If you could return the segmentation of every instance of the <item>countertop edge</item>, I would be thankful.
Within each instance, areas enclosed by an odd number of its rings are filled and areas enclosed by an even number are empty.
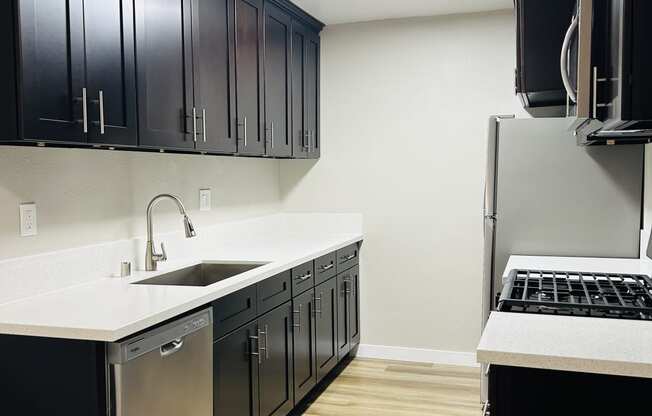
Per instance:
[[[476,353],[478,363],[486,364],[528,368],[586,373],[633,377],[652,378],[652,364],[636,362],[613,361],[607,360],[589,359],[577,357],[552,356],[528,354],[515,352],[492,351],[488,350],[478,349]]]

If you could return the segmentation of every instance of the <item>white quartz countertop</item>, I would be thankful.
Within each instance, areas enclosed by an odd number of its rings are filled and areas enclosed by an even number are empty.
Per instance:
[[[506,312],[492,312],[484,330],[477,351],[477,359],[479,363],[533,368],[652,378],[652,321],[542,315]],[[511,269],[523,269],[634,274],[651,274],[652,269],[650,260],[628,259],[581,258],[552,257],[511,256],[502,279],[507,278]]]
[[[209,250],[205,250],[196,257],[188,256],[182,259],[160,263],[158,272],[136,271],[128,278],[104,277],[80,284],[0,304],[0,334],[10,334],[113,342],[203,305],[296,266],[362,240],[362,234],[358,232],[333,234],[312,232],[291,234],[272,238],[262,238],[255,243],[231,244],[231,249],[217,250],[211,255]],[[168,272],[205,262],[267,262],[263,266],[206,287],[159,286],[131,284]],[[228,256],[219,254],[228,251]]]

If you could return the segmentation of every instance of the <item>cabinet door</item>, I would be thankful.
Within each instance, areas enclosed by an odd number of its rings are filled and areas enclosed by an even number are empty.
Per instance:
[[[259,340],[263,346],[259,377],[259,383],[260,391],[259,396],[261,416],[285,416],[293,407],[292,362],[293,358],[292,329],[292,314],[291,301],[263,316],[258,320],[261,331]],[[234,415],[239,413],[221,413]]]
[[[199,122],[198,131],[197,149],[208,152],[223,153],[235,153],[237,149],[236,137],[235,90],[235,35],[234,31],[235,11],[235,0],[193,0],[193,56],[195,105]]]
[[[137,116],[134,27],[133,2],[118,0],[84,0],[86,67],[88,96],[89,142],[119,145],[138,145]]]
[[[263,40],[262,32],[263,24],[263,0],[235,0],[236,8],[236,19],[235,23],[236,31],[235,45],[236,53],[236,78],[238,141],[238,153],[245,155],[261,155],[265,154],[264,127],[264,104],[262,44]]]
[[[308,30],[306,38],[305,67],[305,129],[308,134],[308,158],[319,158],[321,146],[319,132],[319,65],[320,43],[318,34]]]
[[[318,382],[336,366],[337,362],[337,354],[338,350],[337,343],[337,280],[334,278],[316,287],[315,291],[316,339],[316,354],[317,380]]]
[[[307,137],[307,133],[305,123],[305,64],[306,46],[307,42],[306,37],[306,30],[302,24],[296,21],[292,21],[291,63],[291,87],[292,109],[291,132],[293,151],[293,158],[307,158],[308,154]]]
[[[191,18],[191,9],[190,0],[135,0],[135,11],[136,33],[140,144],[145,147],[186,150],[195,148],[192,93]]]
[[[258,386],[259,356],[254,354],[258,353],[260,339],[254,339],[257,335],[257,323],[252,323],[215,342],[213,355],[214,377],[213,387],[214,391],[214,416],[228,415],[253,416],[258,416]]]
[[[359,289],[360,285],[359,272],[359,266],[356,266],[350,270],[350,278],[349,285],[350,289],[349,298],[350,305],[349,310],[349,325],[351,333],[350,336],[350,343],[352,348],[360,343],[360,304]]]
[[[342,360],[348,353],[350,349],[350,308],[349,295],[350,291],[348,281],[348,272],[337,276],[337,322],[338,360]]]
[[[59,1],[23,0],[19,2],[20,51],[22,55],[23,117],[24,138],[30,140],[84,142],[89,125],[84,123],[84,108],[88,109],[88,92],[85,88],[84,63],[83,0]]]
[[[293,308],[294,320],[293,329],[294,351],[294,384],[295,396],[294,401],[296,405],[315,385],[317,381],[315,355],[316,357],[315,308],[315,291],[312,289],[293,299]]]
[[[291,17],[270,3],[265,3],[265,10],[265,102],[265,122],[267,146],[267,155],[278,157],[289,157],[292,153],[290,126],[290,84],[291,80],[290,71]]]

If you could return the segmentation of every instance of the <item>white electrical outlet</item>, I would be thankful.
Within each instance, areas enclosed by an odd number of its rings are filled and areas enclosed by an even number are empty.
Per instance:
[[[209,189],[200,189],[200,211],[210,211],[211,209],[211,190]]]
[[[37,218],[36,203],[25,203],[19,205],[20,217],[20,234],[22,237],[33,236],[37,235]]]

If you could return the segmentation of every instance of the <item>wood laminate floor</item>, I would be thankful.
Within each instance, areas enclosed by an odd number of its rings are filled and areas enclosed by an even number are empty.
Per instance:
[[[310,407],[303,416],[470,416],[481,416],[480,396],[480,369],[471,368],[363,359],[355,359]]]

